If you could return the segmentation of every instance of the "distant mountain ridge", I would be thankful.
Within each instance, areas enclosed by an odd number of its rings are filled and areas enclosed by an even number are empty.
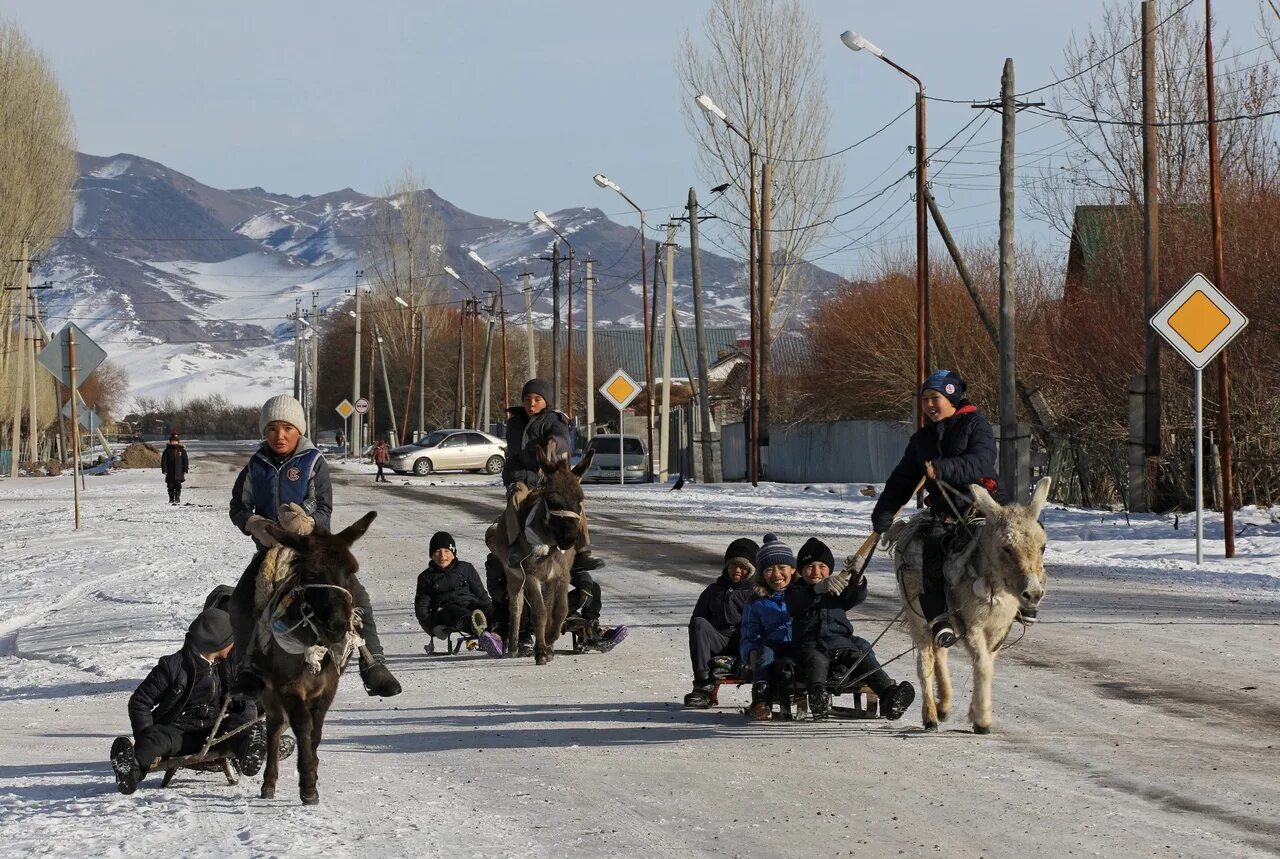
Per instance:
[[[346,188],[315,196],[271,193],[260,187],[220,190],[144,157],[121,153],[110,157],[81,154],[72,227],[45,255],[36,280],[50,282],[41,304],[51,331],[73,319],[128,371],[135,395],[162,398],[221,393],[234,402],[251,403],[292,386],[292,322],[287,319],[298,301],[318,291],[323,308],[341,303],[356,277],[362,246],[377,213],[391,202]],[[442,220],[446,259],[476,291],[493,288],[493,279],[466,255],[472,249],[500,274],[514,295],[524,271],[533,272],[537,311],[544,316],[551,311],[548,264],[538,258],[548,254],[555,236],[540,224],[487,217],[467,212],[428,190],[422,192]],[[638,229],[614,222],[599,208],[572,208],[550,214],[573,244],[580,263],[589,256],[596,261],[595,313],[599,324],[639,325],[641,256]],[[703,250],[702,273],[707,325],[746,327],[747,307],[742,263]],[[677,311],[691,312],[689,257],[684,247],[676,253]],[[837,276],[811,266],[818,290],[838,282]],[[581,325],[581,266],[575,275],[575,323]],[[462,298],[466,289],[451,280],[446,286]]]

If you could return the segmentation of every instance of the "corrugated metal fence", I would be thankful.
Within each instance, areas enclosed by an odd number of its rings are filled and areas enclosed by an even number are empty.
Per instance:
[[[780,482],[829,482],[836,483],[883,482],[900,459],[910,435],[908,424],[883,421],[838,421],[834,422],[809,422],[788,426],[770,425],[770,444],[762,449],[762,479]],[[732,423],[721,427],[721,457],[724,481],[746,480],[744,423]]]

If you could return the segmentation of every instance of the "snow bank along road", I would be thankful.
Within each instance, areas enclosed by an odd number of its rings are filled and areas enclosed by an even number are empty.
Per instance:
[[[1269,559],[1187,573],[1187,529],[1127,527],[1104,514],[1050,511],[1049,591],[1038,624],[1000,658],[997,669],[995,734],[974,737],[964,716],[970,688],[968,660],[956,653],[956,713],[936,736],[922,733],[916,706],[900,722],[747,724],[738,712],[747,690],[727,691],[718,710],[685,712],[678,703],[689,686],[685,626],[698,590],[714,577],[729,539],[774,530],[795,546],[815,532],[845,554],[865,535],[871,501],[837,487],[588,488],[608,623],[628,623],[632,634],[613,654],[562,655],[547,667],[473,654],[427,657],[412,610],[414,584],[434,530],[454,533],[463,559],[482,565],[482,532],[501,507],[501,489],[490,479],[440,476],[374,485],[366,466],[337,466],[335,526],[376,508],[380,516],[356,551],[403,695],[386,701],[366,697],[353,670],[345,678],[321,744],[320,809],[298,806],[292,766],[285,768],[278,800],[258,800],[258,777],[228,788],[216,776],[184,773],[165,791],[153,775],[133,797],[117,795],[105,757],[112,737],[127,732],[126,697],[157,657],[174,649],[211,586],[236,579],[251,550],[225,516],[230,484],[246,453],[197,456],[182,508],[167,506],[159,474],[125,473],[88,480],[84,528],[71,531],[68,479],[0,483],[0,837],[0,853],[11,855],[273,855],[357,851],[365,855],[516,856],[1215,856],[1276,856],[1280,838],[1280,675],[1275,666],[1280,618],[1280,580],[1265,572],[1280,547],[1280,532],[1263,521],[1242,538],[1242,553]],[[855,629],[871,640],[896,610],[889,565],[879,558],[871,569],[872,597],[853,613]],[[905,632],[894,627],[876,649],[886,659],[909,646]],[[894,678],[915,677],[910,654],[888,668]]]

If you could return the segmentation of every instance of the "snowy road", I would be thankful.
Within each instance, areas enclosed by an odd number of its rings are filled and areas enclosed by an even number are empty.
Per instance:
[[[367,697],[349,672],[325,728],[318,811],[297,806],[290,767],[275,802],[257,800],[257,778],[230,789],[211,776],[185,774],[167,791],[151,779],[132,797],[117,795],[104,758],[112,736],[126,732],[125,699],[155,658],[173,649],[209,587],[236,577],[250,552],[224,514],[235,457],[199,457],[184,499],[203,506],[167,507],[157,475],[123,474],[89,481],[85,528],[70,532],[66,480],[1,484],[0,586],[0,852],[16,855],[282,855],[330,850],[392,856],[884,856],[1275,856],[1280,839],[1280,684],[1280,579],[1274,577],[1280,530],[1264,519],[1241,544],[1253,562],[1188,573],[1185,527],[1172,540],[1154,524],[1136,539],[1102,514],[1050,511],[1050,585],[1039,623],[997,663],[995,734],[974,737],[964,717],[970,687],[967,659],[955,658],[956,714],[937,736],[922,733],[916,706],[899,722],[747,725],[738,712],[747,690],[727,693],[716,711],[690,712],[678,706],[689,685],[685,625],[697,591],[714,577],[729,538],[775,530],[794,546],[815,532],[846,553],[865,535],[870,500],[818,487],[588,489],[594,542],[610,566],[602,572],[606,622],[630,624],[631,637],[613,654],[562,655],[547,667],[471,654],[427,658],[410,603],[428,537],[439,528],[455,534],[462,558],[482,564],[482,531],[499,509],[502,491],[490,478],[401,478],[376,487],[362,465],[335,473],[336,526],[376,508],[380,516],[357,551],[403,694],[386,702]],[[871,571],[872,598],[853,613],[855,628],[872,639],[896,610],[888,564],[878,558]],[[907,648],[906,634],[895,627],[876,648],[885,659]],[[895,678],[915,678],[909,655],[888,668]]]

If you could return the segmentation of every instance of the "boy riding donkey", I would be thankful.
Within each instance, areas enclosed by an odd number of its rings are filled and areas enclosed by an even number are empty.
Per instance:
[[[509,547],[508,566],[517,567],[532,554],[546,547],[531,545],[521,529],[518,512],[520,505],[543,480],[537,451],[549,441],[555,441],[557,457],[568,457],[572,450],[569,419],[562,413],[547,406],[553,395],[552,386],[545,380],[536,378],[528,381],[521,391],[522,404],[508,409],[506,457],[502,478],[507,491],[507,503],[501,524],[506,543]],[[570,579],[573,590],[570,594],[571,609],[592,625],[586,640],[586,646],[606,652],[621,642],[628,632],[626,626],[602,627],[599,623],[601,604],[600,589],[588,572],[604,567],[604,561],[592,555],[585,511],[581,511],[581,522]],[[507,617],[505,574],[499,559],[490,554],[486,561],[486,572],[495,606],[496,621],[504,625]]]

